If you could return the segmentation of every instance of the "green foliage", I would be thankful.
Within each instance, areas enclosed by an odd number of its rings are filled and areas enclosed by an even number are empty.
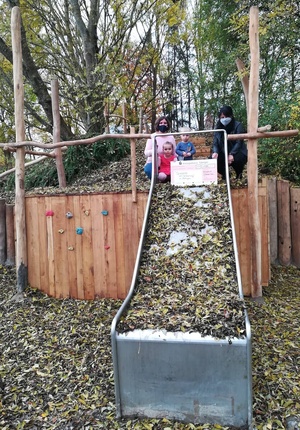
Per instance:
[[[67,183],[68,185],[78,177],[86,173],[99,168],[108,162],[119,160],[124,157],[129,153],[130,147],[128,141],[124,140],[120,139],[108,139],[104,141],[99,141],[92,145],[82,145],[69,147],[63,159]],[[25,181],[25,189],[28,190],[34,188],[43,187],[58,186],[58,180],[55,160],[47,160],[31,167],[26,168]],[[13,191],[15,186],[15,177],[13,173],[4,181],[0,184],[0,190],[7,191]]]
[[[264,173],[279,176],[300,186],[300,136],[292,138],[263,139],[259,142],[258,151],[258,158],[261,172]],[[299,129],[300,121],[299,95],[295,96],[293,101],[283,99],[279,100],[269,99],[262,110],[262,114],[259,121],[261,125],[272,124],[272,130],[276,130]]]
[[[103,164],[110,161],[118,161],[129,153],[129,145],[128,141],[120,139],[106,139],[108,140],[96,142],[94,145],[84,146],[75,146],[69,147],[65,156],[64,162],[66,177],[68,183],[72,181],[77,176],[81,174],[98,168]]]
[[[300,143],[298,138],[281,139],[277,138],[278,139],[265,139],[260,142],[258,151],[259,155],[259,162],[261,173],[274,175],[290,181],[300,186]]]
[[[38,187],[57,186],[58,182],[56,167],[54,160],[50,159],[42,162],[31,167],[25,168],[25,189],[27,190]],[[0,186],[0,190],[7,192],[13,191],[15,188],[15,174],[13,173],[7,176]]]

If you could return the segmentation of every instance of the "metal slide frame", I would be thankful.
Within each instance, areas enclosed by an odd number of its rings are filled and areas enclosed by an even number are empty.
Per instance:
[[[111,338],[114,374],[116,408],[117,418],[135,416],[154,418],[166,418],[195,424],[208,422],[214,424],[229,425],[252,429],[252,403],[251,330],[247,312],[245,311],[246,338],[242,339],[233,339],[231,343],[227,341],[202,337],[196,333],[187,334],[154,332],[150,330],[137,330],[124,334],[117,333],[117,324],[133,296],[140,265],[140,261],[144,244],[153,191],[155,186],[158,169],[157,161],[156,138],[157,134],[153,134],[152,175],[151,183],[131,285],[128,294],[113,320],[111,328]],[[226,180],[230,212],[239,296],[243,299],[243,294],[235,233],[229,176],[229,168],[226,162]],[[227,133],[222,129],[185,133],[190,134],[213,133],[220,130],[224,134],[225,155],[227,151]],[[182,133],[168,133],[176,136]]]

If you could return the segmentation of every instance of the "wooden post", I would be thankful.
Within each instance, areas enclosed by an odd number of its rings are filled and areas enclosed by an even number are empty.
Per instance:
[[[236,63],[238,70],[241,74],[241,80],[244,93],[247,111],[248,113],[249,109],[249,78],[248,73],[245,73],[246,68],[244,64],[240,59],[236,59]]]
[[[259,215],[258,196],[258,179],[257,156],[257,139],[249,139],[248,144],[248,188],[249,210],[249,223],[251,239],[252,256],[251,260],[252,264],[252,274],[251,297],[262,297],[261,272],[261,231]],[[258,26],[259,20],[258,7],[253,6],[250,10],[249,36],[251,60],[249,87],[249,100],[248,123],[248,132],[253,133],[257,131],[258,125],[258,98],[259,76],[259,39]]]
[[[15,191],[15,211],[16,233],[16,259],[17,281],[17,293],[23,292],[27,285],[28,274],[27,259],[26,227],[25,210],[25,147],[18,147],[16,152]],[[22,64],[21,31],[21,17],[19,7],[16,6],[12,8],[11,23],[12,40],[13,62],[14,93],[15,105],[15,117],[16,139],[16,143],[25,141],[25,128],[23,112],[24,112],[24,90]]]
[[[132,197],[132,201],[136,203],[137,202],[137,198],[136,179],[136,139],[131,138],[130,140],[131,150],[131,177]],[[134,127],[130,127],[130,134],[135,134],[135,129]]]
[[[109,124],[109,104],[110,103],[106,102],[104,108],[105,127],[105,131],[108,135],[110,133]]]
[[[51,79],[51,97],[52,103],[53,125],[53,143],[60,142],[60,121],[59,102],[58,79]],[[62,152],[61,148],[56,148],[55,151],[56,162],[58,178],[60,188],[66,188],[66,180],[65,173],[62,156]]]
[[[12,204],[6,204],[6,238],[7,250],[6,255],[7,253],[6,265],[9,266],[14,266],[15,264],[15,233],[14,212],[14,205]]]
[[[6,212],[5,199],[0,199],[0,264],[4,264],[6,259]]]
[[[144,109],[140,108],[139,119],[139,133],[143,133],[143,110]]]
[[[126,111],[126,104],[124,101],[122,104],[122,109],[123,125],[123,133],[125,134],[127,132],[127,128]]]

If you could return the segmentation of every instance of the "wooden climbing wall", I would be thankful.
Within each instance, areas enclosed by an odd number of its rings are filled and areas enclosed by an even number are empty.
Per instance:
[[[80,299],[113,298],[124,299],[130,287],[143,221],[148,194],[140,192],[137,195],[137,203],[132,203],[132,193],[116,193],[73,195],[31,196],[26,197],[26,216],[28,259],[28,274],[29,284],[51,296],[59,298],[71,297]],[[232,199],[243,289],[245,295],[251,295],[251,267],[250,263],[251,245],[248,220],[248,189],[232,189]],[[268,204],[265,182],[259,186],[259,202],[262,227],[262,285],[268,285],[270,277]]]
[[[106,193],[104,194],[38,196],[26,198],[26,217],[28,256],[28,279],[31,286],[40,290],[51,296],[64,298],[69,297],[81,299],[93,299],[100,297],[124,298],[130,285],[142,226],[147,198],[147,193],[139,193],[137,203],[132,203],[132,193]]]

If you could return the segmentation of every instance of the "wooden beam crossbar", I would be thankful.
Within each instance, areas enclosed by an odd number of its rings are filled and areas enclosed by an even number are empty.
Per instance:
[[[147,139],[151,137],[151,134],[143,134],[140,133],[136,134],[102,134],[91,138],[76,140],[56,142],[54,143],[42,143],[34,141],[23,141],[19,142],[11,143],[7,147],[7,143],[0,143],[0,147],[13,151],[19,147],[29,146],[36,147],[44,149],[53,149],[63,147],[73,146],[78,145],[87,145],[92,144],[100,140],[113,139]],[[247,140],[252,139],[284,137],[290,137],[297,136],[299,132],[298,128],[293,130],[289,130],[268,132],[252,132],[240,134],[229,134],[227,137],[228,140],[237,140],[242,139]]]

